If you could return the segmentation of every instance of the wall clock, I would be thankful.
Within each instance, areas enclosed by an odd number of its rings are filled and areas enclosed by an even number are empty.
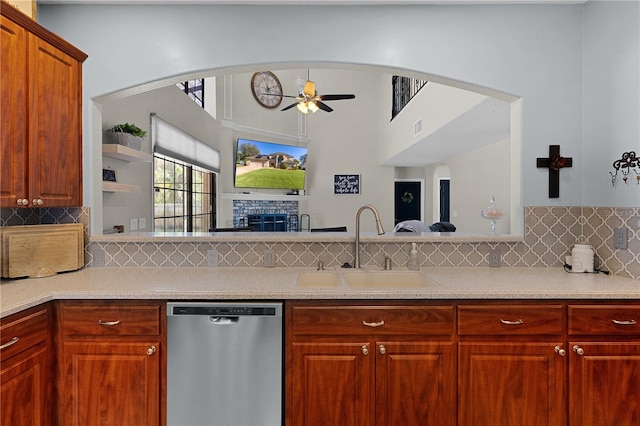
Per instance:
[[[282,86],[275,74],[269,71],[263,71],[254,73],[251,80],[251,90],[254,97],[259,104],[266,108],[270,108],[270,109],[278,107],[282,101]]]

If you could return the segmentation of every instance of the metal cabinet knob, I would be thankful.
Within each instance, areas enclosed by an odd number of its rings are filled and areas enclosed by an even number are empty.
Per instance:
[[[386,354],[386,347],[383,345],[379,345],[379,353],[382,355]]]
[[[369,351],[368,345],[362,345],[361,347],[361,351],[363,355],[368,355]]]
[[[566,354],[566,350],[560,346],[558,344],[554,349],[557,354],[564,357]]]
[[[22,199],[18,198],[17,200],[17,204],[20,206],[25,206],[29,204],[29,203],[28,199]]]
[[[39,206],[43,205],[43,200],[38,198],[37,199],[33,199],[32,204],[35,206]]]
[[[153,355],[156,351],[157,350],[156,346],[152,345],[147,350],[147,355]]]
[[[573,348],[573,350],[577,355],[582,356],[584,353],[584,349],[577,345],[574,345]]]

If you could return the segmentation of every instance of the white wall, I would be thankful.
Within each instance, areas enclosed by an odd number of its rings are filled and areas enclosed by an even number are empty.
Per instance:
[[[634,173],[630,174],[631,182],[626,186],[621,180],[621,173],[617,174],[619,182],[613,188],[609,173],[614,171],[611,163],[620,158],[623,152],[635,151],[640,156],[640,2],[592,2],[585,3],[584,14],[583,136],[583,162],[578,164],[584,177],[582,190],[583,206],[640,206],[640,189]]]
[[[639,53],[637,48],[638,4],[633,2],[600,2],[593,0],[584,5],[396,6],[138,6],[46,5],[39,6],[39,21],[89,54],[84,66],[84,125],[85,203],[92,207],[101,205],[100,176],[100,108],[93,105],[91,99],[97,96],[187,73],[243,65],[280,63],[284,69],[301,62],[338,62],[390,66],[428,73],[432,82],[447,78],[509,93],[522,98],[522,162],[524,205],[583,205],[582,178],[595,173],[608,173],[610,160],[592,153],[599,137],[589,136],[582,145],[583,122],[585,133],[611,121],[586,106],[583,119],[583,105],[601,103],[624,110],[637,111],[637,96],[611,91],[604,93],[591,92],[590,87],[601,81],[603,75],[616,75],[612,89],[624,86],[637,89],[638,61]],[[575,167],[561,171],[560,199],[547,199],[548,172],[535,167],[535,157],[546,156],[549,144],[561,144],[563,154],[574,158]],[[590,204],[637,205],[633,197],[610,197],[601,193],[594,193],[588,197]],[[315,31],[292,33],[291,23],[305,21],[309,15],[322,24],[322,37]],[[620,115],[613,121],[631,140],[620,144],[638,143],[640,131]],[[611,58],[611,53],[594,38],[596,34],[606,33],[607,46],[628,45],[624,58]],[[257,30],[266,21],[281,22],[266,33]],[[588,67],[596,66],[595,78],[587,77],[590,84],[583,87],[582,75],[589,76]],[[579,165],[589,163],[589,171]]]
[[[491,195],[495,196],[496,204],[504,209],[504,215],[497,223],[496,229],[498,234],[510,234],[510,215],[509,206],[511,205],[509,168],[502,165],[509,163],[510,155],[510,140],[502,140],[473,151],[451,158],[444,162],[450,172],[450,186],[451,198],[450,202],[451,214],[451,221],[457,228],[457,232],[481,232],[490,233],[490,225],[488,220],[481,217],[480,212],[490,201]]]

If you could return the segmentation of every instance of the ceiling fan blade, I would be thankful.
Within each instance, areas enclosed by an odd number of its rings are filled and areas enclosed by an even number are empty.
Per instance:
[[[332,112],[333,110],[332,108],[320,101],[314,101],[317,106],[321,109],[327,112]]]
[[[299,99],[298,96],[286,95],[282,94],[266,93],[262,93],[262,95],[279,97],[284,98],[290,98]]]
[[[281,111],[285,111],[294,107],[299,103],[297,102],[294,103],[282,109],[281,110]]]
[[[352,94],[330,94],[326,95],[321,95],[317,97],[319,100],[328,101],[339,100],[350,99],[354,99],[356,95]]]

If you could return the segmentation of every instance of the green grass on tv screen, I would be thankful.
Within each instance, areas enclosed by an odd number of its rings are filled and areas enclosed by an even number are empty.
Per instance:
[[[241,188],[262,188],[285,189],[304,189],[305,174],[305,170],[288,170],[280,169],[264,168],[249,172],[236,177],[235,186]]]

